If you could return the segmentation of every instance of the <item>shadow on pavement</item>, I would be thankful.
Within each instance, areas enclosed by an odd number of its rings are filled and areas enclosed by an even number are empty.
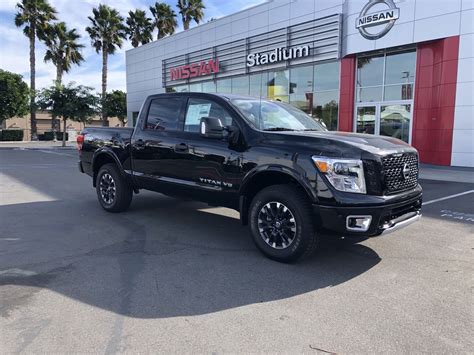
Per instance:
[[[344,283],[374,267],[381,260],[374,251],[364,245],[354,245],[341,248],[326,245],[312,258],[299,264],[287,265],[268,260],[256,250],[247,229],[241,226],[238,219],[209,212],[205,205],[177,200],[153,194],[143,195],[136,199],[129,212],[121,214],[109,214],[99,208],[92,190],[85,199],[74,201],[56,201],[0,206],[0,215],[11,221],[2,233],[12,240],[2,242],[3,249],[0,253],[0,295],[2,299],[0,314],[6,316],[15,309],[33,301],[35,293],[42,289],[48,289],[89,305],[130,317],[155,318],[199,315],[262,302],[269,302]]]

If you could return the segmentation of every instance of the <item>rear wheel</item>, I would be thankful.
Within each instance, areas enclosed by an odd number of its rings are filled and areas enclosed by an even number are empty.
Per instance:
[[[99,202],[106,211],[113,212],[121,212],[126,210],[130,206],[133,194],[133,191],[125,179],[120,173],[116,165],[114,164],[105,164],[100,169],[96,181],[96,189]]]
[[[252,201],[250,208],[250,225],[254,241],[258,248],[268,257],[275,260],[283,262],[292,262],[312,254],[317,247],[318,241],[311,211],[311,206],[307,199],[306,195],[296,187],[289,185],[275,185],[266,188],[259,192]]]

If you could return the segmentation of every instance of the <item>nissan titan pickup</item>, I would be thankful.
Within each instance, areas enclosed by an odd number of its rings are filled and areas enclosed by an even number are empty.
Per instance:
[[[418,153],[414,148],[400,140],[390,137],[340,132],[330,132],[318,121],[289,104],[257,98],[222,94],[198,93],[170,93],[149,96],[142,106],[134,128],[85,128],[77,138],[80,157],[79,170],[91,176],[100,205],[108,212],[123,212],[129,208],[133,194],[142,189],[155,191],[167,195],[201,201],[214,206],[228,207],[239,212],[241,223],[249,226],[255,245],[266,256],[277,261],[291,262],[310,255],[317,247],[322,235],[358,239],[387,234],[415,222],[421,217],[422,189],[418,183]]]

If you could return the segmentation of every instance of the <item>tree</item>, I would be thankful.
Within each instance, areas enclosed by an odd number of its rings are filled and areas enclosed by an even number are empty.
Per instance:
[[[133,47],[137,47],[141,44],[146,44],[152,41],[152,37],[153,27],[152,20],[146,16],[146,11],[136,9],[135,12],[129,10],[129,15],[126,20],[126,33],[131,41]]]
[[[30,54],[30,109],[31,131],[31,140],[37,140],[36,104],[35,103],[36,92],[35,77],[36,73],[35,68],[35,46],[36,38],[43,39],[45,30],[48,26],[49,22],[56,19],[56,12],[54,8],[48,4],[47,0],[23,0],[17,4],[18,11],[15,17],[15,25],[18,27],[23,27],[24,34],[29,38]]]
[[[51,61],[56,67],[56,80],[60,85],[62,82],[62,77],[64,73],[68,73],[73,64],[79,65],[84,59],[81,53],[81,49],[85,46],[77,42],[79,41],[80,36],[75,29],[68,30],[66,24],[63,22],[59,22],[48,27],[45,32],[45,43],[48,48],[44,58],[45,62]]]
[[[2,70],[0,68],[0,126],[4,120],[14,117],[22,117],[28,113],[29,87],[23,80],[21,75]]]
[[[40,93],[38,102],[40,107],[44,110],[50,110],[51,114],[57,117],[62,117],[63,121],[63,146],[65,146],[66,130],[67,119],[80,122],[88,122],[97,112],[98,98],[92,92],[92,88],[80,85],[76,86],[74,83],[70,83],[66,86],[61,85],[56,83],[56,84],[48,88],[43,89]]]
[[[154,19],[153,26],[157,28],[158,32],[157,39],[160,39],[166,36],[174,33],[177,26],[177,22],[176,18],[177,16],[175,12],[170,5],[164,3],[160,3],[156,2],[154,6],[150,6],[150,10],[152,14]]]
[[[123,19],[119,14],[117,10],[113,9],[106,5],[100,4],[98,8],[93,8],[93,17],[88,17],[92,24],[92,25],[86,28],[86,30],[91,38],[92,44],[97,53],[102,53],[102,93],[101,97],[103,101],[105,100],[107,88],[107,76],[108,54],[114,54],[117,48],[121,48],[122,42],[126,38],[125,27],[123,24]],[[104,112],[102,110],[101,117],[103,126],[108,126],[107,118]]]
[[[183,26],[184,30],[189,30],[190,23],[193,19],[198,25],[202,20],[204,15],[203,9],[204,11],[205,7],[202,0],[178,0],[177,6],[182,17]]]
[[[79,65],[84,59],[81,53],[81,49],[85,46],[77,42],[79,40],[80,36],[75,29],[68,30],[66,24],[63,22],[59,22],[48,27],[45,32],[45,43],[48,48],[44,58],[45,62],[51,61],[56,67],[56,82],[61,86],[63,73],[68,72],[73,64]],[[57,121],[56,117],[52,116],[52,128],[56,140]]]
[[[107,93],[106,97],[105,102],[104,110],[108,118],[109,117],[117,117],[121,122],[123,127],[125,125],[127,116],[126,101],[126,93],[122,91],[118,90],[114,90],[110,93]]]

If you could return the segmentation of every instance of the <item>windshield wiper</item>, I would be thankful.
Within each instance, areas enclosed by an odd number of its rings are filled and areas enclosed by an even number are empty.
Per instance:
[[[303,131],[321,131],[319,129],[313,128],[310,128],[306,129],[301,130]]]
[[[281,127],[271,127],[273,128],[264,129],[264,131],[295,131],[294,129]]]

